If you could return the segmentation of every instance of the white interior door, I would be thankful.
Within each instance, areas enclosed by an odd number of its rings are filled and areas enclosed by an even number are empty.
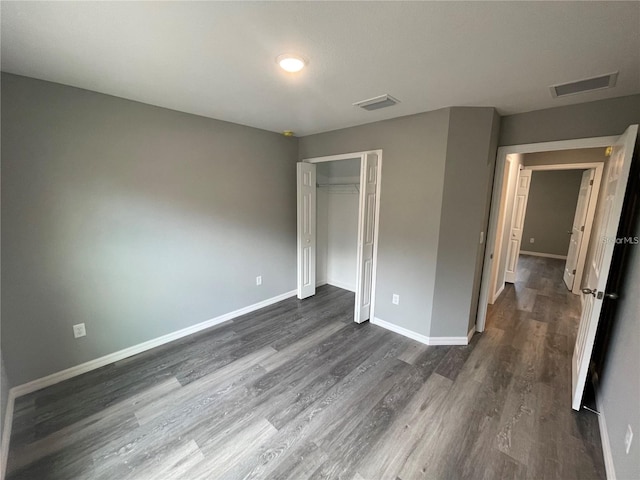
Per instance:
[[[357,272],[356,283],[356,291],[354,321],[360,323],[370,318],[372,295],[374,251],[376,211],[377,205],[378,167],[379,159],[377,153],[366,153],[363,158],[361,170],[361,183],[358,235]]]
[[[521,247],[523,230],[530,186],[532,170],[522,169],[519,174],[514,203],[511,230],[507,247],[507,258],[505,274],[505,281],[511,283],[515,283],[518,259]]]
[[[595,170],[591,169],[585,171],[582,176],[581,184],[571,232],[569,232],[571,236],[563,277],[565,284],[569,290],[573,289],[579,254],[582,247],[582,242],[584,234],[589,203],[594,178],[595,174]]]
[[[315,294],[316,284],[316,165],[299,161],[297,165],[297,295],[300,300]]]
[[[572,407],[576,410],[580,409],[598,323],[604,296],[612,292],[605,292],[610,267],[629,173],[632,155],[637,135],[638,125],[633,125],[628,128],[614,144],[602,184],[601,204],[598,208],[596,224],[592,238],[596,241],[594,251],[587,266],[586,280],[583,290],[585,298],[572,359]]]

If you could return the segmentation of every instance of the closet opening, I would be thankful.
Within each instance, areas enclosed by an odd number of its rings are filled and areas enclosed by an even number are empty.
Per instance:
[[[297,231],[298,271],[297,286],[298,298],[303,299],[315,295],[316,287],[326,284],[332,285],[355,293],[354,319],[358,324],[373,317],[375,290],[381,166],[382,162],[382,150],[306,159],[297,164],[297,204],[298,220]]]

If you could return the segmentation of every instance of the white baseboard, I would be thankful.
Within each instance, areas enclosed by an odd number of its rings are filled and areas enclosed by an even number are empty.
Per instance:
[[[607,480],[616,480],[615,470],[611,448],[604,413],[602,409],[602,404],[599,393],[596,386],[596,406],[599,413],[598,416],[598,420],[602,445],[603,454]]]
[[[495,294],[490,304],[494,304],[496,300],[497,300],[504,290],[506,285],[506,284],[504,281],[501,286]]]
[[[475,325],[475,323],[469,331],[467,337],[467,345],[470,343],[473,336],[476,332]]]
[[[526,255],[542,257],[557,259],[561,259],[566,260],[568,256],[564,255],[561,255],[544,253],[528,251],[521,250],[520,253],[522,255]]]
[[[10,390],[9,392],[5,414],[2,435],[2,440],[0,446],[0,480],[4,480],[6,471],[9,449],[10,439],[12,427],[13,414],[15,401],[15,394]]]
[[[326,283],[333,286],[353,292],[356,290],[355,285],[349,284],[339,281],[331,279],[328,279]]]
[[[407,337],[424,344],[429,345],[467,345],[475,330],[475,327],[470,330],[467,336],[457,337],[430,337],[422,335],[407,329],[385,321],[379,318],[373,317],[369,322],[373,324]]]
[[[52,374],[12,388],[11,392],[15,398],[22,396],[107,365],[184,337],[190,335],[268,306],[296,295],[298,290],[293,290],[285,293],[200,323],[136,345]]]

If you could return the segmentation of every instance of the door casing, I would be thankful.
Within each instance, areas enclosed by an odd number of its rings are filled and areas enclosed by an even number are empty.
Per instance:
[[[618,136],[598,137],[516,145],[499,147],[497,153],[492,195],[484,258],[480,291],[476,320],[476,331],[480,332],[484,331],[485,327],[491,280],[491,272],[493,267],[494,255],[496,248],[498,220],[500,209],[500,200],[507,155],[588,148],[608,147],[617,140]],[[572,168],[591,168],[595,164],[572,164]],[[540,168],[558,167],[559,166],[547,165]],[[529,169],[537,169],[532,165]],[[603,174],[600,172],[600,179]]]

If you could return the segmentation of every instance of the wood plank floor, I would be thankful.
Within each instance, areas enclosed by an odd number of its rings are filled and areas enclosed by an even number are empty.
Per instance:
[[[7,479],[293,479],[535,479],[590,479],[605,478],[597,420],[591,412],[573,412],[570,407],[570,361],[579,315],[579,301],[562,286],[562,261],[522,256],[517,284],[509,286],[489,312],[487,332],[475,335],[470,345],[461,347],[427,347],[367,323],[359,325],[352,322],[354,294],[328,285],[319,289],[316,297],[302,301],[292,298],[207,331],[17,399]]]

